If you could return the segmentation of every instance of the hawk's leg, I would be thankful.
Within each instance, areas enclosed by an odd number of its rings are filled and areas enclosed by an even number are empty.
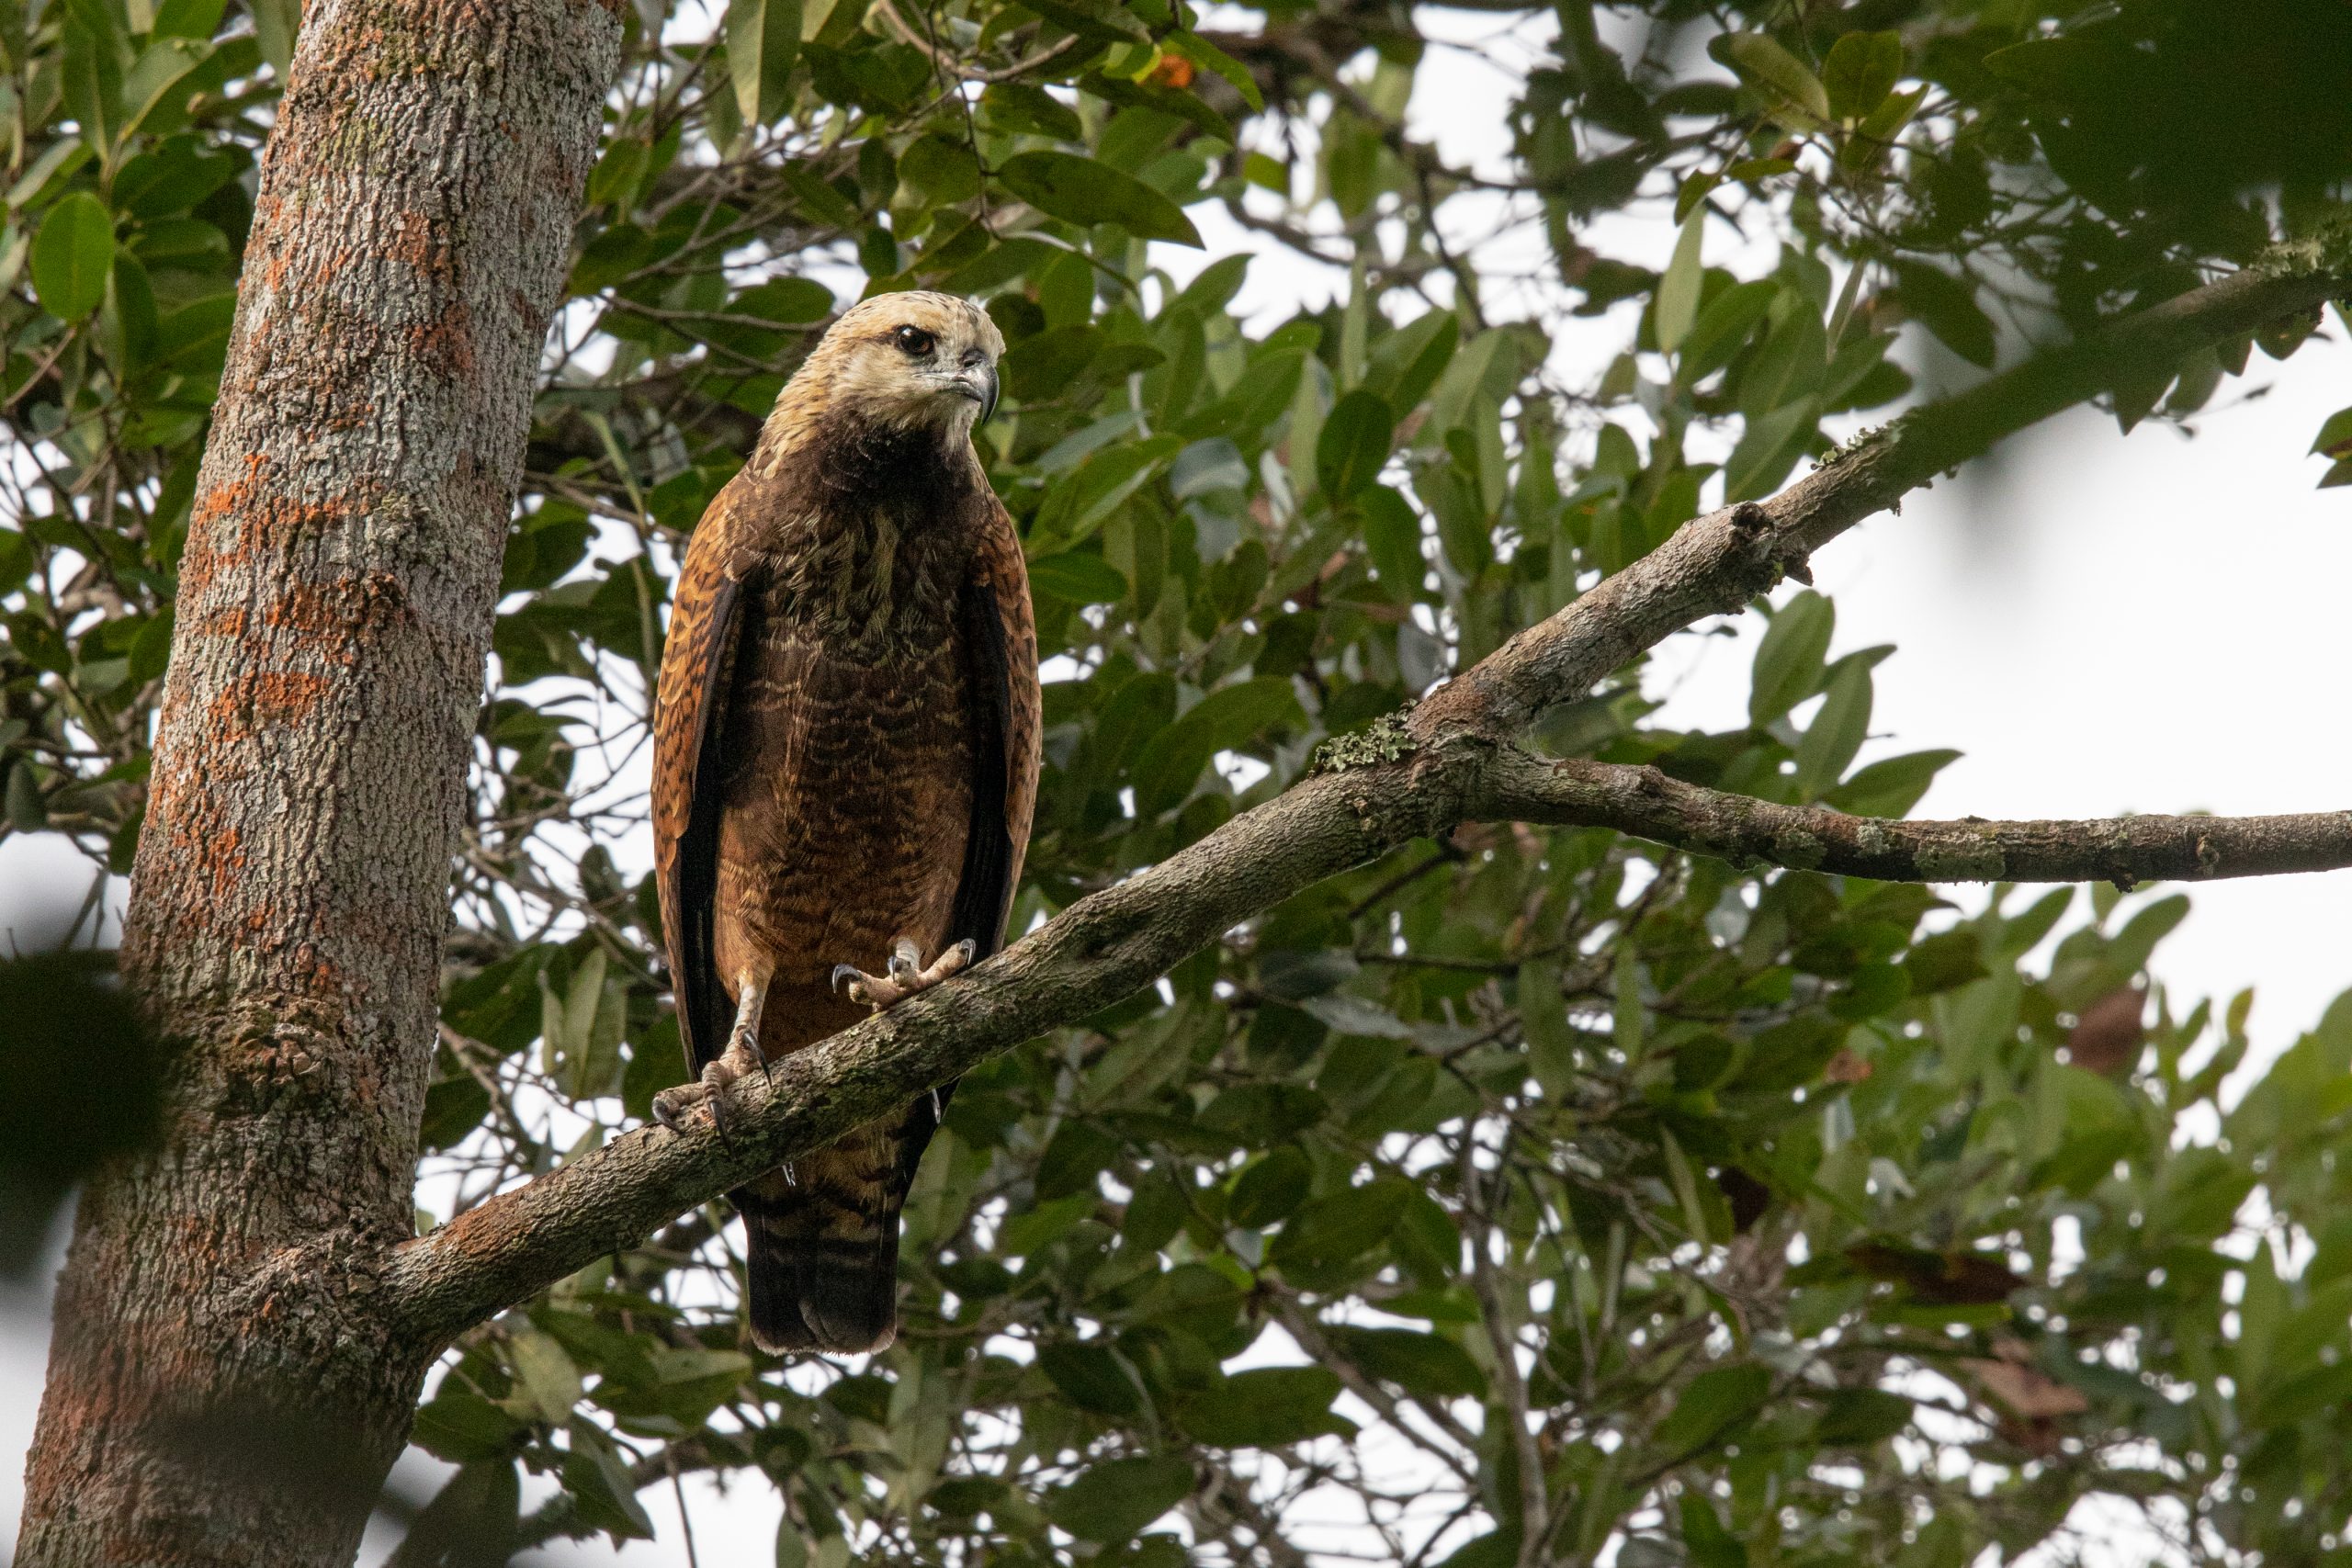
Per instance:
[[[738,1012],[728,1043],[722,1055],[706,1065],[698,1080],[659,1092],[652,1100],[655,1120],[675,1132],[682,1117],[696,1104],[707,1102],[714,1127],[724,1133],[726,1089],[740,1078],[755,1072],[765,1076],[768,1065],[757,1043],[769,978],[747,969],[738,978]]]
[[[884,976],[876,976],[846,964],[835,965],[831,977],[837,989],[846,985],[847,996],[881,1010],[946,980],[968,966],[976,953],[976,944],[967,939],[947,947],[925,967],[916,942],[901,935],[895,942]]]

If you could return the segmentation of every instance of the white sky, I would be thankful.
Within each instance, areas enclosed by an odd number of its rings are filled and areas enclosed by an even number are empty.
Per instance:
[[[2256,357],[2246,380],[2228,384],[2193,441],[2157,425],[2123,438],[2108,418],[2078,411],[2011,443],[1990,460],[1852,532],[1815,559],[1817,583],[1838,603],[1838,650],[1891,640],[1901,651],[1878,670],[1873,747],[1882,751],[1951,745],[1964,750],[1919,808],[1925,816],[2073,816],[2199,809],[2237,813],[2347,808],[2352,741],[2340,687],[2352,634],[2343,599],[2352,578],[2352,491],[2315,491],[2322,463],[2304,455],[2323,418],[2352,399],[2352,351],[2337,341],[2312,344],[2284,367]],[[2183,999],[2256,987],[2252,1024],[2257,1059],[2285,1048],[2352,979],[2352,872],[2221,884],[2193,890],[2194,912],[2159,953],[2158,976]],[[0,1542],[12,1541],[46,1348],[46,1285],[0,1294]],[[1465,53],[1433,50],[1414,99],[1415,126],[1459,163],[1497,156],[1510,82]],[[1724,726],[1744,712],[1750,626],[1736,649],[1717,639],[1683,638],[1664,651],[1657,691],[1673,690],[1665,722]],[[689,1483],[697,1543],[706,1563],[766,1562],[780,1510],[767,1483],[752,1474],[729,1489]],[[0,842],[0,929],[34,946],[31,913],[86,889],[87,870],[54,840]],[[1318,304],[1345,281],[1283,255],[1254,266],[1244,307],[1278,319],[1297,303]],[[630,1565],[684,1563],[676,1507],[664,1489],[643,1495],[662,1538],[617,1554]],[[1166,258],[1182,276],[1221,254],[1265,247],[1214,208],[1194,209],[1207,254]],[[1601,246],[1626,258],[1662,261],[1668,231],[1657,223],[1611,226]],[[1563,358],[1620,345],[1625,322],[1613,320],[1561,344]],[[397,1475],[423,1492],[439,1468],[413,1451]],[[1523,236],[1498,240],[1494,254],[1520,265],[1534,259]],[[1491,34],[1481,18],[1435,13],[1468,38]],[[360,1561],[376,1564],[392,1542],[372,1535]],[[594,1541],[571,1550],[572,1561],[613,1559]]]

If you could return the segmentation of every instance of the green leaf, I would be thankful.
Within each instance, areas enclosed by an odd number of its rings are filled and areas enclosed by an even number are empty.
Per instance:
[[[1408,502],[1392,488],[1374,487],[1360,493],[1355,503],[1364,518],[1364,545],[1381,581],[1398,602],[1408,602],[1421,594],[1429,566],[1421,551],[1421,523]]]
[[[494,1460],[511,1453],[519,1431],[516,1420],[481,1395],[447,1388],[418,1409],[411,1439],[438,1459],[459,1463]]]
[[[1181,436],[1158,436],[1144,441],[1121,443],[1093,456],[1076,472],[1055,485],[1040,510],[1028,539],[1029,549],[1041,556],[1050,555],[1089,537],[1100,525],[1160,472],[1183,446]]]
[[[124,139],[138,133],[164,134],[185,123],[187,78],[210,56],[209,41],[181,37],[155,38],[125,75],[121,90],[125,116]]]
[[[1825,61],[1822,78],[1829,116],[1846,122],[1864,121],[1888,97],[1903,73],[1905,53],[1900,35],[1892,31],[1846,33],[1836,41]]]
[[[1383,1177],[1366,1184],[1307,1202],[1283,1226],[1269,1254],[1277,1264],[1326,1267],[1350,1261],[1385,1240],[1404,1211],[1411,1190],[1402,1179]]]
[[[1682,1539],[1693,1568],[1747,1568],[1749,1561],[1746,1545],[1719,1521],[1713,1502],[1697,1491],[1686,1491],[1680,1504]]]
[[[1066,1197],[1045,1202],[1013,1216],[1003,1227],[998,1250],[1010,1257],[1031,1257],[1057,1239],[1079,1221],[1092,1212],[1100,1201],[1098,1193],[1091,1190],[1075,1192]]]
[[[1233,1183],[1226,1215],[1232,1224],[1249,1229],[1261,1229],[1276,1224],[1294,1213],[1306,1195],[1312,1178],[1312,1168],[1305,1154],[1293,1145],[1279,1145],[1244,1169]]]
[[[2060,99],[2071,96],[2090,73],[2099,69],[2108,45],[2093,38],[2045,37],[1992,51],[1983,57],[1984,67],[1996,77],[2043,97]]]
[[[1235,88],[1253,112],[1263,112],[1264,103],[1260,88],[1248,68],[1196,34],[1188,30],[1169,33],[1161,41],[1164,47],[1216,73]]]
[[[1929,750],[1883,759],[1859,770],[1824,797],[1826,804],[1853,815],[1894,818],[1906,815],[1929,788],[1937,773],[1962,755],[1955,750]]]
[[[6,205],[13,209],[32,206],[54,186],[74,175],[94,155],[86,144],[77,140],[58,141],[50,146],[7,190]]]
[[[2326,420],[2310,450],[2312,455],[2323,455],[2334,459],[2352,458],[2352,407],[2336,412]]]
[[[427,1089],[418,1141],[426,1149],[442,1150],[452,1146],[472,1133],[487,1116],[492,1104],[487,1089],[469,1074],[434,1083]]]
[[[1734,356],[1781,291],[1779,282],[1764,279],[1736,285],[1723,291],[1702,310],[1682,344],[1677,367],[1677,380],[1685,387],[1694,386]]]
[[[63,16],[61,47],[55,58],[64,106],[78,127],[81,140],[102,157],[109,152],[121,128],[121,67],[127,41],[121,37],[119,14],[103,4],[61,6]]]
[[[1180,1503],[1192,1490],[1195,1478],[1191,1464],[1175,1455],[1118,1459],[1096,1465],[1046,1499],[1046,1514],[1053,1523],[1081,1540],[1114,1544],[1129,1539]]]
[[[2135,971],[2146,965],[2154,947],[2186,918],[2191,906],[2186,895],[2175,894],[2153,901],[2138,910],[2110,940],[2108,952],[2109,962],[2127,971]]]
[[[1038,1365],[1056,1388],[1080,1408],[1099,1415],[1119,1416],[1134,1415],[1143,1408],[1142,1393],[1135,1376],[1123,1357],[1101,1341],[1079,1343],[1058,1343],[1046,1346],[1038,1354]]]
[[[570,1450],[560,1468],[562,1485],[577,1503],[580,1519],[593,1529],[604,1530],[613,1541],[655,1539],[654,1527],[638,1499],[627,1466],[603,1432],[584,1421],[575,1421],[569,1427]]]
[[[1475,1538],[1447,1556],[1436,1568],[1512,1568],[1519,1560],[1519,1532],[1515,1529],[1508,1532],[1498,1530]]]
[[[1352,1433],[1354,1426],[1331,1412],[1330,1405],[1342,1389],[1339,1376],[1323,1367],[1259,1368],[1232,1375],[1214,1388],[1183,1402],[1180,1416],[1183,1428],[1198,1440],[1220,1448],[1272,1447],[1335,1433]]]
[[[1129,586],[1124,576],[1099,555],[1091,551],[1069,551],[1029,562],[1028,569],[1033,588],[1072,604],[1116,604],[1125,598]]]
[[[1332,1325],[1324,1330],[1335,1348],[1368,1375],[1422,1398],[1484,1397],[1487,1390],[1487,1375],[1461,1346],[1438,1335],[1416,1330]]]
[[[978,105],[988,125],[998,130],[1042,135],[1059,140],[1079,141],[1084,136],[1083,125],[1074,111],[1040,87],[1025,84],[1005,83],[989,85],[982,93]]]
[[[31,763],[19,759],[9,771],[5,799],[6,818],[9,825],[19,832],[33,833],[43,830],[47,825],[46,804]]]
[[[67,321],[75,321],[89,314],[104,299],[116,248],[111,215],[96,195],[76,191],[60,201],[45,217],[32,249],[31,263],[35,287],[43,308]]]
[[[1734,71],[1766,98],[1777,116],[1796,129],[1817,129],[1832,117],[1825,86],[1806,65],[1772,39],[1760,33],[1736,32],[1719,35],[1707,44],[1709,54]]]
[[[1996,333],[1991,320],[1975,302],[1973,286],[1921,262],[1897,261],[1893,264],[1902,301],[1913,315],[1951,349],[1970,363],[1989,369],[1996,355]]]
[[[1276,725],[1296,725],[1304,719],[1290,679],[1283,677],[1261,677],[1213,691],[1150,740],[1132,770],[1139,810],[1152,814],[1176,805],[1189,795],[1202,770],[1217,751],[1238,749]]]
[[[282,83],[287,76],[302,18],[301,0],[248,0],[260,52]]]
[[[1823,388],[1829,358],[1826,333],[1818,308],[1799,290],[1784,289],[1775,302],[1776,320],[1760,349],[1739,373],[1736,388],[1739,411],[1753,423]]]
[[[1752,1364],[1714,1368],[1701,1373],[1682,1391],[1673,1408],[1652,1435],[1652,1444],[1659,1456],[1685,1457],[1723,1438],[1758,1413],[1770,1394],[1771,1376],[1769,1369]]]
[[[1330,409],[1317,442],[1316,457],[1317,478],[1326,496],[1335,504],[1343,503],[1375,483],[1389,454],[1396,419],[1387,403],[1378,395],[1361,388],[1344,394]]]
[[[1125,38],[1147,43],[1151,36],[1142,18],[1135,15],[1122,0],[1041,0],[1025,7],[1069,30],[1101,41],[1115,43]]]
[[[23,533],[0,527],[0,596],[12,592],[28,580],[37,561],[31,542]]]
[[[1875,1388],[1843,1388],[1831,1394],[1815,1429],[1814,1439],[1826,1447],[1869,1448],[1906,1429],[1914,1412],[1911,1401],[1897,1394]]]
[[[1724,500],[1733,502],[1750,500],[1771,493],[1780,485],[1813,435],[1819,421],[1819,399],[1809,393],[1749,423],[1724,468]]]
[[[1860,124],[1840,152],[1840,164],[1850,169],[1868,169],[1876,164],[1925,101],[1928,89],[1922,86],[1888,96]]]
[[[1873,701],[1872,679],[1868,662],[1848,659],[1831,674],[1824,702],[1795,750],[1795,779],[1802,796],[1815,799],[1839,780],[1865,740]]]
[[[509,1337],[508,1358],[514,1375],[540,1419],[558,1426],[569,1420],[583,1391],[581,1374],[561,1345],[548,1334],[526,1327]]]
[[[1505,367],[1510,376],[1515,377],[1517,361],[1506,329],[1490,328],[1473,338],[1453,355],[1430,394],[1430,413],[1419,439],[1424,442],[1442,441],[1446,433],[1462,425],[1471,402],[1482,390],[1499,397],[1507,394],[1507,389],[1488,384],[1506,378],[1497,366]]]
[[[810,278],[786,277],[768,280],[737,295],[728,305],[728,311],[781,324],[795,324],[818,321],[832,311],[836,303],[831,289]]]
[[[1099,353],[1105,341],[1101,328],[1080,321],[1055,327],[1024,339],[1009,349],[1001,362],[1006,389],[1023,401],[1048,399],[1064,389]]]
[[[154,353],[158,366],[192,376],[217,376],[224,361],[227,344],[233,321],[237,296],[227,292],[200,299],[161,315],[156,325]]]
[[[1778,610],[1760,642],[1754,661],[1749,705],[1750,723],[1760,728],[1783,715],[1818,688],[1835,626],[1835,609],[1829,600],[1809,589],[1802,591]]]
[[[1371,350],[1366,366],[1364,387],[1379,394],[1391,411],[1410,411],[1427,396],[1449,365],[1460,343],[1461,321],[1453,311],[1432,310],[1378,339]]]
[[[997,178],[1013,195],[1050,216],[1083,225],[1116,223],[1139,238],[1162,240],[1201,249],[1202,241],[1196,229],[1175,203],[1143,181],[1091,158],[1048,149],[1018,153],[1000,167]]]
[[[149,274],[137,256],[122,251],[114,259],[103,316],[106,352],[123,376],[130,376],[153,359],[157,344],[158,325],[155,299]]]
[[[209,39],[218,29],[225,8],[225,0],[161,0],[152,31],[154,36]]]
[[[439,1562],[502,1561],[515,1551],[520,1488],[517,1468],[512,1457],[501,1457],[463,1465],[409,1523],[401,1551],[417,1559]]]
[[[1702,208],[1693,210],[1682,223],[1669,265],[1660,278],[1656,293],[1656,333],[1660,352],[1672,355],[1689,335],[1697,318],[1702,276],[1702,249],[1706,210]]]
[[[725,19],[729,70],[740,114],[747,125],[767,123],[782,112],[787,78],[801,39],[801,0],[729,0]]]
[[[1120,1141],[1108,1131],[1089,1122],[1074,1118],[1064,1122],[1048,1144],[1036,1169],[1035,1189],[1040,1201],[1050,1201],[1079,1192],[1093,1193],[1097,1178],[1120,1150]]]

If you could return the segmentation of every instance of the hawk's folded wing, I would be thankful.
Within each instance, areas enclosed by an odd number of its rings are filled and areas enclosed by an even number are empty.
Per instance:
[[[655,717],[652,803],[658,893],[669,942],[668,958],[681,1037],[690,1069],[695,1072],[723,1051],[731,1011],[714,958],[714,929],[721,798],[718,789],[724,720],[741,633],[741,584],[729,570],[731,550],[708,547],[690,553],[678,579],[662,662]],[[722,546],[732,523],[724,491],[696,531],[718,530]]]

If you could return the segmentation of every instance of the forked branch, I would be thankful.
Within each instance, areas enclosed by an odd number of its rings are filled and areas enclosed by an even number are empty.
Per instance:
[[[2124,887],[2158,880],[2193,881],[2325,871],[2352,866],[2352,811],[2255,817],[2141,816],[2089,820],[1883,820],[1822,808],[1783,806],[1679,782],[1655,769],[1521,755],[1496,772],[1487,805],[1527,821],[1607,828],[1672,848],[1746,865],[1769,864],[1887,881],[1925,882],[2111,882]]]
[[[779,1064],[770,1085],[749,1079],[728,1134],[640,1128],[471,1211],[388,1258],[375,1307],[413,1336],[442,1341],[761,1171],[823,1145],[1016,1044],[1130,996],[1199,948],[1302,889],[1416,838],[1441,835],[1464,820],[1516,818],[1607,827],[1690,851],[1873,877],[1918,880],[2142,879],[2238,875],[2352,864],[2352,814],[2264,818],[2134,818],[2117,823],[1895,823],[1744,800],[1637,771],[1532,758],[1511,742],[1544,709],[1578,697],[1638,653],[1706,615],[1737,612],[1826,542],[2001,439],[2118,382],[2352,290],[2352,259],[2307,245],[2202,288],[1904,417],[1766,502],[1724,509],[1689,523],[1663,546],[1504,647],[1403,716],[1333,744],[1323,769],[1146,872],[1091,897],[974,971]]]

